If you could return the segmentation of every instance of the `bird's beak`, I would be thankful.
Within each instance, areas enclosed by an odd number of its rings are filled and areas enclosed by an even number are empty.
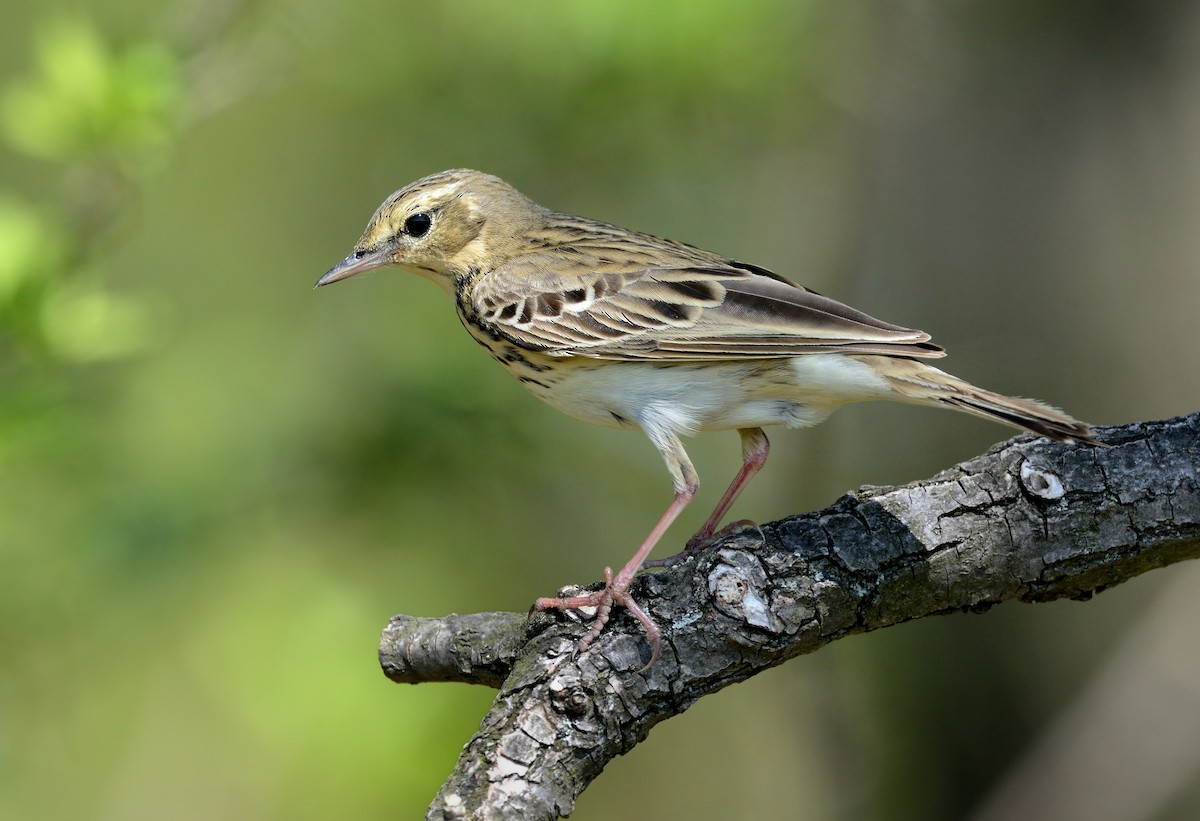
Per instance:
[[[359,255],[363,252],[353,252],[318,279],[314,287],[321,287],[391,263],[389,252],[381,251]]]

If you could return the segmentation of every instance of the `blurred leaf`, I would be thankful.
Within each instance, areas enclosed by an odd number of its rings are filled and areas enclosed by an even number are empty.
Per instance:
[[[718,7],[676,0],[648,5],[634,0],[603,3],[549,3],[539,8],[539,25],[531,26],[523,16],[513,14],[509,3],[494,1],[467,5],[451,4],[445,8],[466,35],[479,38],[479,47],[506,54],[515,44],[519,53],[536,56],[511,63],[514,70],[535,74],[545,84],[570,86],[587,77],[620,75],[649,90],[670,91],[687,98],[711,99],[714,94],[743,93],[773,86],[787,76],[783,70],[796,52],[797,19],[807,17],[814,3],[777,0],[739,5],[734,13],[725,13]],[[544,68],[549,61],[557,70],[549,75]]]
[[[92,24],[80,19],[61,18],[46,26],[37,39],[37,69],[32,77],[12,83],[5,92],[0,109],[0,123],[9,142],[31,155],[53,160],[79,160],[108,150],[119,155],[162,146],[170,135],[181,95],[180,65],[166,45],[149,41],[132,46],[118,54],[109,50]]]
[[[46,340],[52,349],[65,359],[84,362],[121,358],[142,350],[156,337],[156,313],[150,301],[140,296],[120,295],[98,290],[74,287],[61,289],[47,301],[43,309],[42,320]]]
[[[0,306],[5,305],[25,283],[37,280],[60,265],[64,255],[63,237],[51,224],[49,220],[31,206],[0,193]]]

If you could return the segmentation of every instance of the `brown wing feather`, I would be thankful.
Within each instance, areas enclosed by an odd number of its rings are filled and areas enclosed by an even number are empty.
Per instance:
[[[632,259],[617,249],[590,248],[566,262],[561,254],[527,253],[479,278],[469,296],[482,322],[517,345],[552,355],[613,359],[674,361],[781,357],[809,353],[841,352],[936,357],[944,354],[925,333],[884,322],[762,269],[717,258],[700,261],[701,252],[682,254],[679,267],[646,267],[646,258]]]

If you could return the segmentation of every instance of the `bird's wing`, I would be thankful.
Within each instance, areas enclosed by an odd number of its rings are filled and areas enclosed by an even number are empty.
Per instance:
[[[673,267],[621,267],[609,259],[571,259],[564,274],[561,255],[526,254],[479,277],[469,296],[478,320],[516,345],[555,356],[580,356],[605,359],[675,361],[780,357],[811,353],[839,352],[931,357],[944,355],[926,333],[886,323],[759,268],[731,261],[699,262]]]

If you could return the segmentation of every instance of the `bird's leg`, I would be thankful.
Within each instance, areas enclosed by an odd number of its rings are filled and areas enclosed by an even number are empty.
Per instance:
[[[661,631],[653,620],[630,595],[629,591],[636,573],[641,569],[650,553],[685,507],[689,504],[698,487],[698,477],[679,440],[672,432],[650,433],[653,442],[658,446],[675,478],[676,491],[674,499],[637,551],[615,576],[609,567],[604,568],[605,584],[604,589],[588,594],[562,598],[544,597],[536,600],[532,609],[540,611],[549,609],[572,610],[588,607],[598,607],[597,614],[590,627],[577,644],[576,653],[584,651],[599,636],[609,619],[612,606],[617,603],[623,606],[641,623],[651,649],[651,658],[642,670],[648,669],[658,660],[661,650]]]
[[[725,515],[754,475],[764,466],[769,454],[769,441],[762,428],[747,428],[738,430],[741,439],[743,464],[711,514],[699,531],[688,541],[689,548],[694,544],[703,544],[712,538]]]
[[[536,600],[532,609],[540,611],[550,609],[571,610],[589,607],[598,607],[597,614],[589,629],[577,644],[576,652],[582,652],[599,636],[609,619],[612,606],[617,603],[623,606],[641,623],[651,648],[651,658],[644,669],[654,664],[660,656],[661,636],[659,628],[628,593],[635,576],[656,544],[694,495],[696,485],[690,485],[677,492],[674,499],[657,524],[625,566],[614,576],[611,568],[605,567],[605,588],[585,595],[562,598],[543,597]]]
[[[684,550],[668,558],[647,562],[647,566],[671,566],[697,552],[715,536],[726,531],[717,532],[717,528],[730,508],[749,481],[765,465],[769,452],[769,442],[762,428],[745,428],[738,431],[741,438],[743,463],[740,469],[705,523],[689,540]],[[739,521],[732,524],[726,530],[748,522]]]

